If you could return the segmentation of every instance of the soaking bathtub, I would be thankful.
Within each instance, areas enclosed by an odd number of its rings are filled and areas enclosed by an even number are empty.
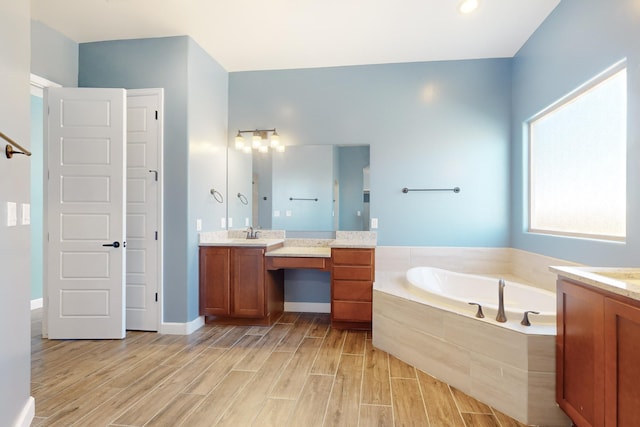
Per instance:
[[[475,313],[476,308],[469,306],[470,302],[480,304],[487,318],[495,319],[498,309],[498,278],[459,273],[432,267],[413,267],[406,272],[407,284],[411,292],[426,301],[439,302],[461,312]],[[511,280],[505,280],[504,297],[504,305],[506,316],[510,326],[514,321],[521,322],[525,311],[534,311],[540,314],[530,314],[530,320],[532,324],[550,325],[555,327],[556,319],[556,297],[555,293]]]
[[[403,272],[377,271],[373,294],[373,312],[372,329],[373,345],[528,425],[561,426],[571,425],[568,418],[557,406],[555,400],[555,293],[527,285],[507,274],[487,276],[461,273],[430,267],[415,267]],[[507,278],[504,293],[507,322],[503,323],[495,321],[498,299],[498,281],[501,276]],[[524,326],[520,323],[525,310],[535,310],[541,314],[529,316],[532,326]],[[480,303],[483,307],[485,318],[475,318],[476,308],[468,302]]]

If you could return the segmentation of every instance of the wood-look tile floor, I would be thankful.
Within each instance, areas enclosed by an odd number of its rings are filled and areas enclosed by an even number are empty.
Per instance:
[[[35,310],[32,323],[32,394],[36,400],[36,416],[31,426],[251,426],[467,426],[521,427],[521,424],[423,372],[372,346],[370,332],[331,330],[327,314],[286,313],[272,327],[205,326],[187,337],[130,331],[124,340],[47,340],[41,338],[41,310]]]

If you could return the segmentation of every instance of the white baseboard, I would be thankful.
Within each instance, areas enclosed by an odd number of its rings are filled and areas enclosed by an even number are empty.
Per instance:
[[[331,313],[331,303],[318,303],[296,302],[284,302],[284,308],[285,312],[300,312],[323,313]]]
[[[41,298],[37,299],[31,300],[31,310],[33,310],[44,307],[43,306],[43,298]]]
[[[28,400],[23,409],[16,420],[14,427],[29,427],[35,415],[35,400],[31,395]]]
[[[161,323],[159,333],[163,334],[176,335],[189,335],[203,326],[205,322],[204,320],[204,316],[200,316],[195,319],[189,322],[185,323],[181,323],[165,322]]]

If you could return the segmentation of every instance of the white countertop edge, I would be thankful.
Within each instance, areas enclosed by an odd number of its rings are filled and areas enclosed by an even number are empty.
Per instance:
[[[264,256],[277,257],[290,257],[321,258],[331,258],[331,252],[329,247],[313,247],[291,246],[285,246],[266,252]]]
[[[561,276],[581,282],[599,289],[640,301],[640,285],[635,284],[597,274],[597,271],[605,271],[614,273],[619,272],[633,271],[640,274],[640,269],[618,268],[581,267],[559,266],[550,266],[549,270]]]

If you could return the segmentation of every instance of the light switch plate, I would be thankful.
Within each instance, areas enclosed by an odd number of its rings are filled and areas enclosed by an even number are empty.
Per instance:
[[[6,206],[7,220],[7,226],[9,227],[18,225],[17,224],[17,204],[14,202],[7,202]]]
[[[226,228],[226,218],[222,217],[221,220],[221,228],[224,229]]]
[[[273,215],[275,217],[280,217],[280,211],[278,210],[274,210]]]
[[[290,210],[286,210],[286,215],[287,217],[291,217],[292,215],[292,211]]]
[[[26,203],[27,204],[22,204],[21,209],[21,224],[24,225],[29,225],[30,223],[30,204]]]
[[[228,220],[228,227],[231,228],[233,227],[233,218],[229,217]]]
[[[372,218],[371,221],[371,229],[377,229],[378,227],[378,218]]]

